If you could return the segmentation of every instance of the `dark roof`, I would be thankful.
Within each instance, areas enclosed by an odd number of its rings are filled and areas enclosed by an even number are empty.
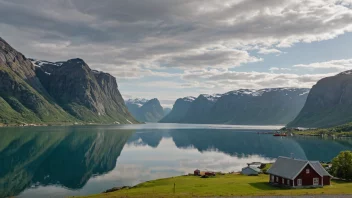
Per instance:
[[[323,168],[319,162],[313,161],[303,160],[284,157],[278,157],[276,161],[267,172],[267,173],[279,176],[288,179],[295,179],[299,173],[303,170],[306,165],[310,164],[312,167],[319,175],[324,176],[330,176],[330,174]]]
[[[321,162],[315,161],[310,161],[310,163],[315,171],[320,175],[323,176],[331,176],[326,170],[320,163]]]

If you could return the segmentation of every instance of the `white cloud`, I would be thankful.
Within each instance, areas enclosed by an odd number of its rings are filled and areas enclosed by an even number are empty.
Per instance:
[[[286,73],[277,73],[255,72],[246,72],[224,71],[220,71],[212,72],[207,70],[199,71],[197,72],[185,73],[182,78],[187,81],[187,80],[196,81],[200,83],[204,81],[208,83],[213,85],[213,90],[223,90],[223,92],[237,89],[246,88],[251,88],[256,89],[272,87],[296,87],[309,88],[322,78],[336,74],[337,73],[321,74],[310,74],[302,75]]]
[[[293,69],[289,68],[283,68],[275,67],[271,67],[270,66],[269,71],[273,72],[278,71],[287,71],[285,72],[290,71]]]
[[[322,74],[308,74],[304,75],[292,74],[296,69],[277,67],[270,68],[268,72],[234,72],[233,68],[264,60],[249,52],[256,51],[260,54],[282,54],[284,47],[290,47],[298,43],[308,43],[332,39],[347,32],[352,32],[352,8],[349,0],[305,0],[304,2],[296,0],[226,0],[222,1],[212,0],[145,0],[141,1],[105,0],[46,1],[42,0],[0,0],[0,35],[18,50],[30,57],[52,61],[65,60],[77,57],[84,59],[92,68],[108,72],[123,80],[123,85],[137,84],[146,89],[153,89],[154,93],[142,92],[137,93],[125,88],[127,95],[150,98],[155,97],[170,100],[191,94],[206,93],[218,93],[240,88],[257,88],[282,86],[309,87],[321,78],[333,74],[330,70]],[[295,65],[295,68],[332,69],[337,72],[351,68],[351,61],[347,59],[316,63]],[[175,93],[156,93],[158,87]],[[137,79],[150,79],[149,83]],[[164,78],[174,78],[173,81]]]
[[[215,67],[229,68],[260,60],[249,53],[244,49],[257,48],[260,54],[281,53],[276,47],[289,47],[302,41],[307,43],[335,38],[339,35],[352,31],[352,11],[348,1],[326,0],[307,0],[303,2],[295,0],[226,0],[221,2],[214,0],[205,1],[201,0],[150,0],[140,1],[108,0],[100,1],[88,0],[64,1],[60,2],[37,0],[28,1],[24,0],[12,1],[0,0],[0,34],[14,46],[20,46],[19,50],[31,57],[44,59],[63,60],[75,57],[81,57],[89,63],[114,64],[120,66],[130,66],[154,68],[167,66],[184,68]]]
[[[257,52],[260,54],[281,54],[282,52],[281,51],[277,49],[272,49],[262,48]]]
[[[339,60],[334,60],[323,62],[319,62],[307,64],[299,64],[292,66],[295,67],[299,68],[316,69],[333,69],[337,71],[341,71],[348,70],[352,69],[352,59],[343,59]]]

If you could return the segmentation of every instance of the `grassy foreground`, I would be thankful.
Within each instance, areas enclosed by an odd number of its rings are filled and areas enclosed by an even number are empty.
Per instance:
[[[240,175],[228,174],[226,175],[218,175],[213,178],[202,178],[194,176],[183,176],[156,180],[143,183],[130,189],[124,189],[116,192],[86,196],[90,198],[120,198],[124,197],[133,198],[142,198],[147,197],[164,198],[177,197],[177,198],[200,197],[227,196],[258,196],[281,195],[294,195],[341,194],[352,194],[352,183],[342,182],[332,182],[332,186],[325,186],[324,188],[310,189],[282,189],[270,186],[268,183],[269,175],[251,176],[246,176]],[[176,185],[175,193],[173,192],[174,182]]]

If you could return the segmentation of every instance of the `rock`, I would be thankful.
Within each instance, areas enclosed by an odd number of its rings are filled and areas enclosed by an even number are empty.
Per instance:
[[[190,106],[195,99],[194,97],[187,97],[183,98],[177,99],[170,113],[160,120],[161,123],[180,123],[184,118]]]
[[[302,108],[308,95],[309,89],[303,88],[269,88],[267,89],[254,90],[250,89],[242,89],[229,92],[224,94],[206,95],[200,95],[198,98],[191,100],[178,99],[169,115],[162,119],[161,122],[180,123],[220,124],[232,124],[255,125],[263,125],[286,124],[293,120]]]
[[[330,127],[339,125],[347,123],[352,121],[352,70],[344,72],[337,75],[325,78],[318,81],[312,88],[310,92],[306,102],[302,110],[296,118],[292,122],[288,124],[288,127],[302,127],[313,128]]]
[[[155,98],[150,100],[144,99],[130,99],[126,101],[126,106],[127,104],[128,109],[131,113],[138,121],[143,122],[157,122],[163,118],[164,116],[164,111],[158,99]]]
[[[0,37],[0,123],[8,124],[10,123],[21,124],[25,122],[30,123],[74,123],[78,121],[100,123],[111,123],[116,122],[128,124],[131,123],[138,123],[130,114],[127,109],[118,88],[115,78],[109,74],[92,70],[89,67],[82,59],[73,59],[63,62],[38,61],[33,59],[28,59],[23,55],[15,50]]]

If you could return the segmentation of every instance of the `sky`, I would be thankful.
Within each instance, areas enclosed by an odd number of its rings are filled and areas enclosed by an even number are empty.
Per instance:
[[[352,0],[179,0],[0,0],[0,36],[16,49],[31,58],[50,61],[60,61],[81,57],[91,68],[110,73],[116,77],[119,88],[124,98],[158,98],[164,107],[171,107],[177,98],[202,94],[222,93],[243,88],[254,89],[278,87],[299,87],[310,88],[320,79],[352,68]]]

